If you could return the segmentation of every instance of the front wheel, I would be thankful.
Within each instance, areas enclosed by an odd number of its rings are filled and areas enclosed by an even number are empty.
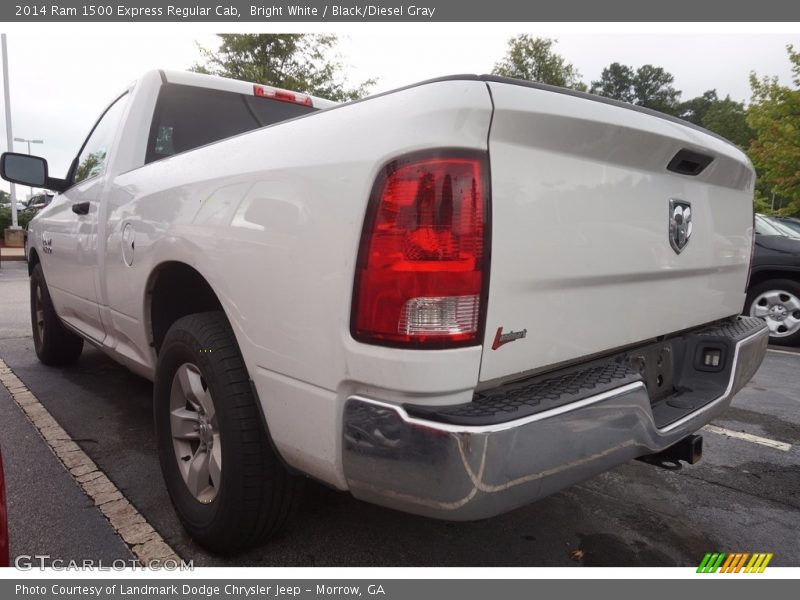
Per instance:
[[[80,357],[83,347],[83,339],[70,331],[63,325],[54,308],[45,279],[41,263],[37,263],[32,271],[30,279],[30,300],[32,329],[35,352],[42,363],[51,366],[61,366],[73,363]]]
[[[154,413],[160,463],[169,493],[182,524],[191,536],[204,547],[219,554],[228,554],[257,545],[284,528],[299,495],[301,480],[287,471],[271,446],[244,363],[229,323],[222,312],[206,312],[184,317],[175,322],[166,335],[158,357],[154,389]]]
[[[789,346],[800,343],[800,284],[788,279],[777,279],[763,282],[752,288],[748,293],[745,312],[752,316],[763,318],[770,329],[770,343]]]

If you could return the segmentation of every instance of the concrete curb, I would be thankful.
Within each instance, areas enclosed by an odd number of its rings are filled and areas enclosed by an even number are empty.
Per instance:
[[[88,497],[92,500],[143,566],[152,566],[168,564],[181,564],[181,558],[166,542],[91,459],[71,438],[33,394],[2,359],[0,359],[0,381],[46,442]]]

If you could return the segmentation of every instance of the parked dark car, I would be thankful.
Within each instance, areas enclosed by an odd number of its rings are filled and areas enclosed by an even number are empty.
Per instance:
[[[796,234],[785,224],[763,215],[756,215],[755,229],[756,233],[753,260],[751,266],[751,275],[744,313],[765,319],[770,331],[770,343],[782,345],[795,345],[800,343],[800,233]]]
[[[8,541],[7,520],[6,501],[4,476],[2,464],[2,455],[0,452],[0,567],[5,567],[9,566],[9,548]]]

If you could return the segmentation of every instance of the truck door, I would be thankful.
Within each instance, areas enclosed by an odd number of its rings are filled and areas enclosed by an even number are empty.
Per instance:
[[[72,186],[57,197],[49,211],[41,219],[41,232],[44,251],[42,261],[51,296],[58,312],[62,319],[92,339],[101,342],[105,335],[98,304],[98,238],[97,234],[99,205],[107,179],[106,168],[127,100],[127,94],[123,94],[106,109],[86,139],[68,175]]]

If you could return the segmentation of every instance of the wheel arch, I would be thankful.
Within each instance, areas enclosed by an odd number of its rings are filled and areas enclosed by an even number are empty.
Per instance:
[[[29,251],[27,263],[28,272],[29,276],[32,275],[34,269],[41,261],[39,257],[38,253],[35,248],[31,248]]]
[[[151,273],[146,287],[145,318],[151,344],[157,356],[167,332],[176,320],[194,313],[219,310],[225,312],[222,304],[213,288],[204,276],[192,266],[180,261],[169,261],[158,264]]]
[[[782,279],[788,279],[800,284],[800,268],[796,269],[790,269],[775,267],[765,267],[753,271],[751,275],[748,287],[748,294],[755,287],[769,280]]]

